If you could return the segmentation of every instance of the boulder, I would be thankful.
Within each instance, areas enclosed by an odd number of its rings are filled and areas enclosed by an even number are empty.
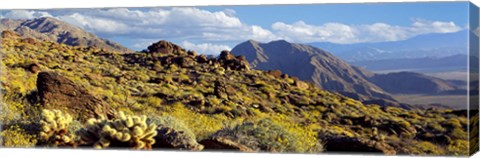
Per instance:
[[[102,116],[105,117],[111,116],[114,114],[107,105],[101,100],[88,93],[86,89],[76,84],[72,81],[64,77],[57,73],[53,72],[39,72],[37,79],[37,86],[39,99],[40,103],[44,108],[49,109],[56,109],[68,112],[70,114],[74,117],[82,121],[82,122],[89,118]]]
[[[279,70],[269,70],[268,69],[267,74],[271,75],[276,78],[281,78],[282,76],[282,72]]]
[[[199,63],[207,63],[209,61],[207,57],[204,55],[198,55],[200,56],[196,56],[196,61]]]
[[[155,148],[163,148],[178,149],[182,149],[195,151],[199,151],[203,150],[204,146],[198,143],[195,138],[193,138],[184,133],[184,131],[179,131],[169,127],[159,126],[157,129],[157,134],[154,138],[156,142],[152,147]]]
[[[244,56],[235,56],[229,51],[226,50],[222,51],[218,59],[218,61],[225,69],[238,70],[250,70],[250,66],[249,63]]]
[[[156,54],[154,53],[172,54],[181,54],[181,52],[185,52],[185,50],[179,46],[167,41],[163,40],[162,40],[158,42],[153,44],[148,47],[148,52],[151,53]]]
[[[295,83],[294,83],[296,87],[300,88],[298,89],[306,90],[310,87],[309,86],[308,84],[304,82],[299,80],[295,80]]]
[[[39,65],[35,63],[31,63],[33,64],[29,64],[26,69],[30,72],[32,73],[36,73],[41,71],[40,65]]]
[[[236,58],[230,51],[224,50],[223,50],[220,55],[219,58],[219,60],[229,61],[237,59]]]
[[[229,150],[245,152],[254,152],[256,151],[246,146],[235,142],[229,139],[221,137],[212,137],[214,138],[210,138],[200,141],[200,144],[203,144],[205,148],[205,150]]]

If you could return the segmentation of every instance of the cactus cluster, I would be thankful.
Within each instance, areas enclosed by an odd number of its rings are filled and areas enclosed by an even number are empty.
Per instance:
[[[102,118],[97,119],[93,118],[87,121],[87,127],[79,131],[80,136],[82,141],[86,143],[94,146],[94,148],[101,149],[106,148],[110,146],[121,147],[125,146],[132,147],[135,149],[151,149],[155,141],[154,136],[158,135],[156,129],[158,125],[152,124],[147,124],[147,116],[126,116],[123,112],[119,112],[116,119],[109,120]]]
[[[73,119],[70,115],[59,110],[50,110],[44,109],[42,112],[42,120],[40,121],[41,129],[39,136],[41,141],[47,144],[57,146],[75,146],[74,135],[68,131],[68,128]]]

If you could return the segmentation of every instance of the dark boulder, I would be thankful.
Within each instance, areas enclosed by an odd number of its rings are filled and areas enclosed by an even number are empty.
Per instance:
[[[180,54],[183,52],[185,52],[185,49],[184,49],[179,46],[167,41],[163,40],[162,40],[158,42],[153,44],[148,47],[148,52],[153,54],[157,53],[170,54]]]
[[[111,116],[112,112],[108,106],[101,100],[88,93],[86,89],[76,84],[72,81],[54,72],[39,72],[37,79],[37,86],[39,99],[40,103],[44,108],[49,109],[57,109],[65,111],[69,113],[73,116],[83,121],[89,118],[102,116],[105,117]]]
[[[222,51],[218,59],[218,61],[225,69],[238,70],[250,70],[250,65],[249,63],[244,56],[235,56],[229,51],[226,50]]]

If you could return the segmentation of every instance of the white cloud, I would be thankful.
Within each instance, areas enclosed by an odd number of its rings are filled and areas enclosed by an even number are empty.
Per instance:
[[[204,43],[198,44],[192,43],[188,41],[183,41],[181,45],[185,48],[189,50],[193,50],[200,53],[204,54],[217,55],[223,50],[231,50],[231,48],[229,46],[225,45],[218,45],[210,43]]]
[[[4,18],[17,19],[30,19],[42,17],[53,17],[47,12],[40,11],[36,11],[18,10],[14,10],[10,11],[5,14],[0,16],[0,17]]]
[[[56,10],[47,12],[39,10],[32,11],[22,10],[16,10],[0,13],[0,17],[19,19],[42,17],[54,17],[82,28],[105,38],[118,38],[129,39],[129,48],[143,49],[151,43],[163,39],[173,41],[189,41],[185,44],[195,45],[199,49],[212,51],[219,46],[205,43],[238,43],[250,39],[265,42],[273,40],[284,39],[294,42],[322,42],[345,43],[375,42],[404,40],[422,34],[455,32],[463,29],[452,22],[434,21],[413,18],[411,26],[402,26],[378,23],[359,25],[352,25],[340,23],[326,23],[317,25],[309,24],[303,21],[291,23],[278,22],[274,23],[268,28],[242,22],[237,16],[235,10],[227,9],[220,11],[210,11],[188,7],[176,7],[172,8],[162,8],[140,9],[134,8],[88,9]]]
[[[369,42],[392,41],[404,40],[418,35],[432,33],[447,33],[460,31],[462,28],[458,26],[453,22],[431,21],[420,19],[414,19],[411,26],[398,26],[382,23],[378,23],[362,25],[350,25],[339,23],[327,23],[320,25],[311,25],[301,21],[290,24],[279,22],[272,24],[272,28],[275,34],[285,39],[296,42],[318,42],[349,43]]]
[[[56,11],[54,17],[106,38],[115,37],[126,36],[134,38],[161,39],[167,39],[179,41],[187,40],[192,41],[239,41],[251,39],[257,39],[261,41],[269,41],[277,38],[269,31],[259,26],[244,24],[239,18],[235,16],[235,11],[231,9],[226,9],[222,11],[213,12],[196,8],[182,7],[177,8],[155,8],[144,10],[122,8],[104,9],[83,9],[72,11]],[[42,14],[45,12],[19,10],[8,12],[2,16],[9,18],[35,18],[37,14]]]
[[[192,41],[237,41],[246,40],[254,38],[263,41],[269,41],[276,38],[270,31],[259,26],[245,24],[237,17],[235,17],[235,11],[231,9],[226,9],[223,11],[212,12],[196,8],[180,7],[181,8],[154,8],[146,10],[128,9],[124,8],[80,10],[73,12],[58,13],[55,17],[59,19],[78,26],[86,30],[107,38],[112,37],[127,36],[135,38],[139,37],[151,39],[167,39],[179,41],[187,40]]]

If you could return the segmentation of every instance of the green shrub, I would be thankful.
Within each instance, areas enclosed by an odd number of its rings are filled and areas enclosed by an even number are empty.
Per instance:
[[[301,142],[306,141],[301,139],[296,135],[291,133],[283,127],[275,123],[269,119],[263,119],[256,122],[245,122],[240,125],[236,126],[232,128],[223,129],[219,131],[212,136],[217,137],[226,137],[249,147],[255,150],[260,150],[272,152],[317,152],[322,151],[322,146],[318,144],[318,145],[314,151],[308,149],[309,148],[302,145]]]
[[[194,139],[196,139],[196,137],[194,133],[184,124],[182,120],[176,119],[175,117],[169,116],[155,116],[148,120],[148,122],[149,122],[156,125],[161,126],[172,128],[178,131],[183,131],[184,134]]]
[[[21,148],[30,147],[34,147],[37,142],[37,140],[35,136],[29,134],[22,129],[18,126],[12,126],[8,128],[3,130],[0,134],[0,144],[5,147],[23,147]]]

